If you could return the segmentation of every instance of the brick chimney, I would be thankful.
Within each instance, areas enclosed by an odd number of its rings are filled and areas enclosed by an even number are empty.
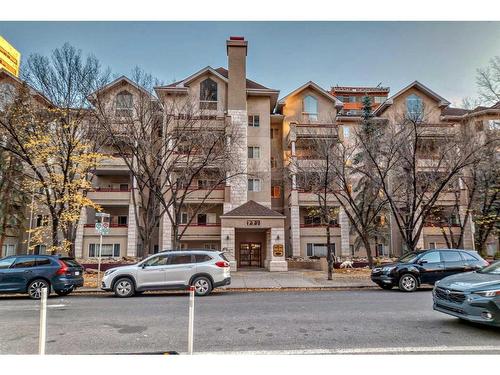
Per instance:
[[[247,45],[247,41],[245,41],[244,37],[232,36],[226,41],[228,60],[228,110],[246,110],[246,65]]]

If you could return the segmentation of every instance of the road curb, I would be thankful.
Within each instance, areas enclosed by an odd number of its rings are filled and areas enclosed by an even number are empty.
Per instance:
[[[307,287],[292,287],[250,288],[231,288],[217,289],[212,292],[214,293],[241,292],[266,292],[301,291],[336,291],[349,290],[372,289],[380,289],[376,286],[371,286],[365,285],[359,286],[329,286]],[[80,295],[87,294],[113,294],[109,291],[86,289],[77,290],[71,293]],[[185,292],[181,290],[173,290],[169,291],[165,290],[166,291],[157,291],[145,292],[149,294],[152,293],[174,293]]]

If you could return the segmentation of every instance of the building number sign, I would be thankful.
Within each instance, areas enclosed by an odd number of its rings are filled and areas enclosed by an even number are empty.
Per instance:
[[[247,226],[260,226],[260,220],[247,220]]]

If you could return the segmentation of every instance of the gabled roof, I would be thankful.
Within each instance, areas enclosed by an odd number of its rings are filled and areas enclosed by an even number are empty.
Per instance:
[[[124,82],[132,86],[141,91],[145,94],[149,96],[153,99],[156,100],[156,98],[149,92],[143,87],[139,85],[124,75],[122,75],[111,82],[100,88],[91,94],[90,97],[94,97],[100,93],[102,93]]]
[[[335,103],[335,106],[339,108],[343,106],[343,103],[336,97],[327,91],[325,90],[315,83],[311,81],[308,81],[308,82],[304,84],[287,95],[281,99],[277,102],[281,105],[284,105],[287,99],[288,98],[299,93],[304,90],[308,88],[311,88],[318,92],[331,101]]]
[[[37,90],[30,85],[26,82],[22,80],[8,71],[1,67],[0,68],[0,76],[4,75],[5,76],[10,78],[14,80],[17,84],[21,85],[26,84],[30,91],[30,92],[33,96],[38,98],[44,102],[51,107],[55,105],[41,92]]]
[[[416,80],[402,89],[382,103],[382,104],[374,110],[374,116],[383,113],[388,107],[392,105],[395,99],[400,96],[405,92],[412,88],[417,88],[438,102],[438,107],[446,107],[451,104],[445,99],[418,81]]]
[[[260,204],[250,199],[249,201],[220,216],[223,217],[265,217],[284,218],[284,215],[283,215]]]

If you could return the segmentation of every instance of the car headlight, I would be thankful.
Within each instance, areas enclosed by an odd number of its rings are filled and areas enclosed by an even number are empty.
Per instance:
[[[116,271],[116,269],[113,269],[105,271],[104,276],[107,276],[111,274]]]
[[[394,268],[397,268],[394,266],[387,266],[382,268],[382,272],[387,273],[391,272]]]
[[[476,294],[485,297],[493,297],[499,295],[500,295],[500,289],[496,290],[481,291],[473,292],[473,294]]]

